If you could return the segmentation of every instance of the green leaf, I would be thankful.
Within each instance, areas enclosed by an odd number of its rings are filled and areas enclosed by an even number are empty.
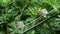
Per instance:
[[[0,0],[0,4],[2,7],[6,7],[8,5],[10,5],[8,4],[12,1],[10,0]]]

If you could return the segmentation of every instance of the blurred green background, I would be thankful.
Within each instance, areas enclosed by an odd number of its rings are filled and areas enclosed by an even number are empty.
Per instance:
[[[60,6],[59,8],[60,4],[60,0],[0,0],[0,34],[9,34],[15,30],[16,28],[16,23],[20,21],[23,21],[25,25],[31,22],[31,20],[32,22],[33,20],[32,24],[29,25],[24,27],[25,28],[21,28],[15,32],[13,33],[16,34],[20,34],[27,29],[28,29],[33,26],[37,23],[38,23],[47,18],[49,16],[43,17],[40,19],[36,21],[33,21],[34,20],[39,17],[38,14],[38,13],[41,9],[45,9],[49,12],[54,9],[55,10],[51,12],[53,13],[54,12],[59,13],[60,11]],[[59,34],[60,30],[60,14],[58,15],[56,16],[58,17],[54,17],[49,20],[43,24],[41,24],[41,25],[26,33],[27,34]],[[58,7],[58,8],[57,9],[57,7]]]

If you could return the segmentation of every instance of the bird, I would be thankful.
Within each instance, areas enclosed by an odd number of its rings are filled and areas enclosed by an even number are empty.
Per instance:
[[[16,23],[16,28],[23,28],[24,26],[24,22],[22,21]]]
[[[48,14],[48,11],[45,9],[41,9],[38,14],[40,16],[44,16]]]

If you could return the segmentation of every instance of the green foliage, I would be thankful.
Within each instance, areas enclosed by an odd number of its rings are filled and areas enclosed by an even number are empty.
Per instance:
[[[59,4],[58,0],[44,0],[42,1],[49,4],[54,8],[55,8],[60,5]]]
[[[8,4],[12,1],[10,0],[0,0],[0,5],[4,7],[6,7],[8,5],[10,5]]]
[[[36,27],[39,28],[35,30],[39,32],[42,34],[56,34],[57,32],[56,33],[57,30],[60,31],[60,18],[57,18],[55,17],[51,19],[45,23],[40,26]]]
[[[25,12],[26,15],[30,15],[32,18],[34,15],[38,15],[36,14],[42,9],[39,7],[28,7],[28,8]]]
[[[12,32],[16,29],[16,23],[20,21],[23,21],[25,25],[31,22],[32,22],[30,25],[28,25],[23,28],[19,29],[16,32],[14,32],[15,34],[21,34],[22,32],[25,31],[26,29],[29,29],[31,27],[42,21],[42,20],[46,19],[49,15],[46,18],[45,17],[42,17],[35,21],[34,20],[37,19],[39,16],[38,15],[39,12],[40,12],[41,9],[47,9],[48,12],[50,12],[51,10],[56,9],[55,10],[51,12],[51,14],[56,11],[56,13],[59,13],[60,12],[60,8],[57,8],[58,6],[60,6],[60,0],[0,0],[0,34],[9,34]],[[28,33],[25,34],[40,34],[41,33],[41,34],[57,34],[57,32],[56,31],[60,31],[60,14],[57,17],[54,17],[43,24],[41,24],[41,26],[39,26],[38,27],[28,32]],[[56,18],[59,17],[59,18]],[[33,21],[33,22],[32,22]]]

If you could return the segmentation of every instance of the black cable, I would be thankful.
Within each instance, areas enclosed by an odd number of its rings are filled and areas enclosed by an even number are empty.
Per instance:
[[[55,17],[59,14],[56,13],[46,19],[40,22],[34,26],[28,29],[21,33],[24,34],[33,29],[34,28],[35,28],[41,24],[42,24],[47,21],[51,18]]]

